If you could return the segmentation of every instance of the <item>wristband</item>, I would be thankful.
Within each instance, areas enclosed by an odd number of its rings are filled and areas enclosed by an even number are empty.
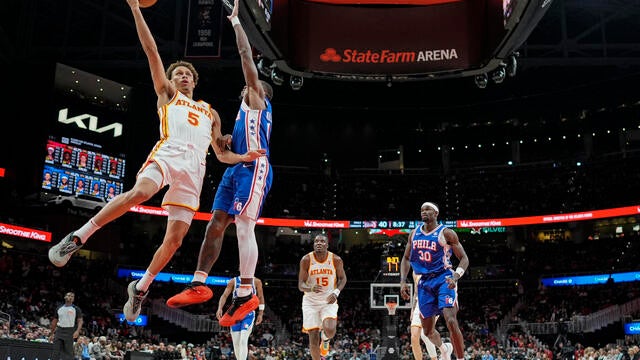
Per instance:
[[[258,308],[260,311],[264,311],[265,307],[265,304],[259,304]]]
[[[237,16],[235,16],[231,18],[230,21],[232,25],[232,26],[239,25],[240,25],[240,22]]]
[[[339,296],[340,292],[340,290],[336,288],[337,289],[334,289],[332,293],[337,297]]]
[[[466,271],[462,268],[460,267],[456,267],[458,268],[454,271],[460,276],[458,277],[462,277],[465,272]]]
[[[401,284],[402,282],[406,282],[407,279],[405,278],[401,278],[400,280]]]

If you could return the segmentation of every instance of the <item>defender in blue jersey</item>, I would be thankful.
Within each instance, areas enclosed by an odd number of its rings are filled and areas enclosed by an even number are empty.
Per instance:
[[[234,353],[237,360],[246,360],[248,357],[248,350],[249,340],[254,324],[258,325],[262,322],[265,305],[262,285],[262,281],[258,278],[254,277],[254,282],[252,287],[252,291],[258,298],[260,302],[258,310],[250,312],[241,320],[230,327],[230,333],[232,338]],[[223,308],[226,303],[228,296],[232,294],[232,299],[237,297],[237,291],[240,286],[240,277],[237,276],[229,280],[224,292],[220,297],[216,314],[217,318],[220,319],[223,317]]]
[[[415,285],[423,330],[425,334],[441,352],[441,360],[451,360],[451,355],[454,350],[458,360],[464,359],[464,340],[457,321],[458,304],[457,291],[457,282],[469,266],[469,259],[455,231],[437,222],[439,210],[436,204],[429,202],[424,202],[421,207],[421,217],[423,224],[416,228],[410,233],[403,257],[401,261],[401,296],[408,301],[412,295],[406,282],[410,267],[419,279]],[[435,328],[436,320],[441,313],[444,318],[451,337],[451,343],[443,343],[439,333]],[[450,259],[453,252],[459,262],[454,272]]]
[[[167,306],[176,307],[205,302],[213,296],[212,290],[205,285],[208,274],[220,254],[225,229],[235,220],[240,263],[240,285],[232,305],[219,321],[221,326],[232,326],[258,307],[259,301],[256,295],[252,293],[252,286],[258,258],[258,248],[254,230],[256,222],[260,215],[273,178],[272,170],[269,160],[269,147],[272,125],[272,113],[270,100],[273,94],[272,86],[260,80],[252,54],[251,46],[239,20],[238,13],[240,0],[236,0],[232,12],[228,17],[234,30],[246,85],[241,92],[242,103],[236,117],[233,134],[220,141],[229,149],[251,149],[265,154],[251,162],[239,163],[226,169],[216,193],[213,205],[213,215],[207,226],[205,237],[201,246],[196,270],[191,284],[183,291],[167,300]]]

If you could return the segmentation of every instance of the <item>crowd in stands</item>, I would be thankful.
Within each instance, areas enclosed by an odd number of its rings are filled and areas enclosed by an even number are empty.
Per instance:
[[[581,244],[567,243],[530,244],[532,253],[518,264],[505,260],[505,265],[514,268],[495,277],[476,276],[472,270],[460,285],[461,304],[459,317],[467,345],[466,356],[469,360],[525,359],[548,360],[563,358],[562,345],[539,339],[523,330],[512,330],[506,339],[497,337],[498,324],[519,300],[526,304],[514,317],[531,322],[560,321],[640,297],[640,286],[635,282],[597,286],[545,288],[531,280],[521,280],[517,276],[538,269],[531,277],[563,273],[583,274],[615,265],[615,271],[638,269],[636,260],[638,235],[621,240],[612,247],[611,239],[595,240]],[[96,359],[118,359],[128,351],[146,351],[168,359],[233,359],[230,335],[225,331],[209,334],[209,341],[195,341],[187,335],[183,338],[168,338],[161,327],[153,328],[153,318],[147,328],[118,322],[114,315],[125,301],[123,287],[128,279],[115,279],[117,265],[109,260],[74,258],[65,269],[52,268],[44,255],[4,249],[0,260],[0,311],[10,315],[11,323],[2,322],[1,337],[37,341],[48,341],[51,315],[67,290],[76,291],[76,303],[85,313],[85,326],[77,350],[82,355],[82,344],[86,344],[86,352]],[[340,298],[340,319],[338,332],[328,359],[363,359],[385,343],[384,324],[388,319],[385,311],[371,310],[369,304],[369,284],[376,276],[381,246],[352,246],[341,252],[350,281]],[[267,279],[265,294],[270,312],[263,325],[256,326],[250,342],[256,359],[308,359],[307,336],[301,332],[300,294],[296,287],[297,274],[268,274],[264,265],[257,276]],[[573,359],[598,360],[630,360],[638,339],[625,338],[623,342],[608,341],[584,346],[584,354],[575,355]],[[393,319],[397,323],[400,359],[410,359],[412,355],[409,342],[409,313],[400,309]],[[290,245],[286,256],[275,250],[264,257],[276,262],[288,262],[293,269],[302,255],[311,249],[308,244]],[[181,284],[159,283],[152,288],[150,298],[167,297],[179,288]],[[215,299],[201,305],[190,307],[189,312],[213,315]],[[479,268],[494,261],[483,256],[474,258],[474,246],[467,246],[467,250]],[[446,327],[440,322],[438,328],[446,338]],[[513,251],[507,251],[500,256],[513,256]],[[628,243],[631,247],[620,251]]]
[[[441,204],[441,220],[476,219],[576,212],[639,204],[640,153],[618,153],[613,156],[598,155],[587,158],[581,166],[565,161],[539,161],[513,166],[460,166],[397,170],[276,167],[275,180],[262,216],[312,219],[366,220],[387,219],[419,220],[419,206],[425,199]],[[541,276],[592,274],[639,270],[637,256],[640,252],[640,237],[637,230],[632,235],[605,234],[594,224],[582,225],[568,238],[537,239],[537,232],[546,230],[532,227],[509,234],[459,234],[472,263],[460,284],[460,321],[466,344],[465,360],[638,360],[638,338],[600,333],[601,341],[583,342],[583,338],[569,334],[553,339],[541,338],[516,327],[501,335],[500,324],[507,316],[530,323],[558,322],[640,298],[640,282],[549,288],[540,285]],[[85,314],[85,326],[76,346],[79,360],[86,354],[95,359],[122,359],[128,351],[149,352],[157,359],[234,359],[229,332],[222,331],[205,336],[173,332],[168,336],[166,325],[153,317],[146,328],[119,322],[115,316],[126,300],[124,288],[128,280],[115,277],[117,266],[143,267],[148,260],[139,248],[152,249],[159,245],[165,219],[146,218],[140,223],[138,214],[127,214],[108,231],[127,233],[119,254],[93,254],[89,260],[77,256],[62,270],[49,265],[44,247],[29,251],[3,248],[0,257],[0,309],[10,320],[0,317],[0,338],[48,342],[52,314],[68,290],[76,292],[76,303]],[[253,359],[309,359],[306,334],[301,333],[301,295],[297,288],[298,260],[312,249],[308,237],[279,237],[275,228],[258,227],[257,235],[261,249],[257,273],[264,281],[268,310],[263,324],[255,327],[250,342]],[[390,321],[385,311],[369,309],[369,283],[378,278],[380,255],[395,243],[393,251],[401,251],[404,246],[397,241],[348,244],[331,230],[331,250],[342,255],[349,282],[340,297],[339,327],[327,360],[364,360],[385,344],[384,323]],[[0,183],[0,221],[67,234],[56,227],[74,219],[67,213],[61,215],[20,205],[24,200],[7,180]],[[190,274],[204,231],[205,222],[196,222],[166,270]],[[235,276],[238,262],[236,241],[231,235],[224,240],[222,255],[214,267],[212,275]],[[397,325],[397,344],[400,359],[411,359],[408,311],[400,310],[392,319]],[[169,297],[184,285],[155,282],[148,299]],[[187,308],[191,313],[213,315],[220,289],[211,301]],[[203,191],[202,211],[209,211],[213,191]],[[51,220],[57,216],[65,216],[65,222]],[[447,337],[443,322],[437,328]],[[218,175],[208,175],[214,184]],[[520,311],[510,313],[518,303]],[[85,247],[91,252],[93,241]]]
[[[328,174],[320,169],[278,169],[277,177],[268,199],[269,206],[265,208],[265,217],[284,217],[351,220],[402,219],[419,219],[419,207],[426,197],[442,206],[441,220],[466,219],[477,219],[577,212],[630,205],[638,202],[633,185],[640,182],[640,153],[632,156],[594,159],[577,166],[575,162],[562,164],[551,161],[526,165],[483,168],[462,168],[446,173],[440,170],[410,169],[395,171],[371,169],[335,170]]]

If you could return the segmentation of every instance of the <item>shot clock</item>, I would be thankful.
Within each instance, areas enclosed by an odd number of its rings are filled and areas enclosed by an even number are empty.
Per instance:
[[[385,280],[383,281],[395,282],[399,281],[400,277],[400,269],[401,255],[381,255],[381,266],[380,270],[381,272],[380,276]]]

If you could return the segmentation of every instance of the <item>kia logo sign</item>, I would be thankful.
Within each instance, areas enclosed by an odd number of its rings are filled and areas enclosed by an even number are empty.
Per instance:
[[[79,128],[98,133],[103,133],[111,131],[113,132],[113,137],[118,137],[122,135],[123,129],[123,125],[117,122],[100,127],[98,127],[98,117],[90,114],[84,114],[78,115],[71,117],[68,116],[68,109],[64,108],[59,111],[58,122],[65,124],[75,124]]]

